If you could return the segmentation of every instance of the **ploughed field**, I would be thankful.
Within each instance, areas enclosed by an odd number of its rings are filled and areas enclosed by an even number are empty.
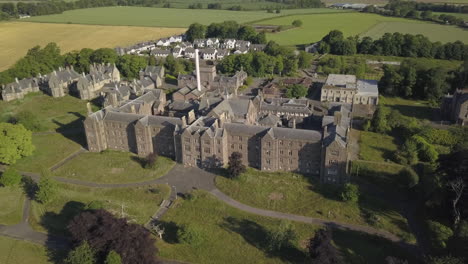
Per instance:
[[[184,28],[166,28],[144,27],[112,26],[80,25],[37,23],[11,22],[0,23],[0,36],[2,36],[2,41],[0,41],[0,72],[8,68],[25,55],[28,50],[37,45],[43,46],[50,42],[56,42],[63,52],[82,49],[83,48],[101,48],[105,47],[112,48],[119,46],[129,45],[146,40],[157,39],[185,32]]]

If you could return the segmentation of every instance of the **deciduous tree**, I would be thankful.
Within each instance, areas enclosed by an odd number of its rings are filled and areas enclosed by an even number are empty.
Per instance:
[[[242,154],[238,152],[233,152],[229,158],[228,167],[228,173],[229,177],[234,178],[238,177],[240,174],[246,171],[246,167],[245,166],[242,162]]]
[[[23,157],[28,156],[32,154],[35,148],[32,142],[32,134],[30,130],[25,129],[23,125],[19,124],[16,125],[7,123],[0,123],[0,163],[7,164],[13,164],[19,159]]]

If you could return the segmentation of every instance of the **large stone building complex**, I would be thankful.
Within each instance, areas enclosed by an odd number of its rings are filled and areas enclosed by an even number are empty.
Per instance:
[[[234,152],[241,152],[244,164],[257,169],[269,171],[292,171],[301,173],[322,175],[324,181],[332,183],[341,183],[347,181],[348,156],[347,151],[347,129],[349,125],[349,112],[340,109],[332,116],[323,118],[331,122],[325,122],[323,130],[296,129],[278,126],[265,126],[259,121],[265,118],[259,111],[263,98],[255,97],[236,97],[219,100],[212,108],[203,115],[198,111],[191,110],[185,115],[162,116],[169,111],[161,109],[174,103],[166,102],[162,89],[147,90],[145,94],[119,107],[107,107],[97,112],[90,112],[84,123],[89,151],[97,152],[108,149],[133,152],[143,156],[154,153],[172,158],[187,166],[213,167],[226,166],[230,155]],[[278,119],[285,117],[279,114],[274,116]]]

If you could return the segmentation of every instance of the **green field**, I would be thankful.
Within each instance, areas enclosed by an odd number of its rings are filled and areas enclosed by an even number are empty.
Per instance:
[[[23,204],[25,196],[24,198],[23,190],[19,187],[0,187],[0,224],[5,225],[12,225],[17,224],[21,221]]]
[[[30,223],[35,230],[44,231],[48,231],[57,234],[63,234],[66,229],[67,223],[87,205],[90,201],[101,201],[105,209],[117,215],[121,216],[123,205],[123,211],[125,215],[131,222],[135,222],[139,224],[145,224],[158,209],[163,199],[167,199],[170,192],[170,187],[166,185],[150,185],[142,187],[132,188],[98,189],[84,187],[73,185],[60,184],[60,190],[57,198],[45,205],[36,202],[32,202]]]
[[[233,20],[241,23],[277,16],[276,14],[270,14],[266,12],[254,11],[241,11],[185,9],[150,8],[140,7],[106,7],[102,8],[95,8],[67,11],[62,14],[33,17],[21,21],[36,22],[67,23],[122,26],[143,26],[166,27],[186,27],[195,22],[205,24],[209,24],[213,22],[220,22],[228,20]]]
[[[369,30],[362,34],[362,36],[368,36],[373,38],[377,38],[381,37],[384,33],[389,32],[399,32],[403,34],[421,34],[426,36],[432,41],[439,41],[443,43],[448,42],[453,42],[459,40],[465,43],[468,43],[468,30],[455,26],[443,25],[432,23],[415,23],[407,22],[389,21],[380,23],[369,29]]]
[[[216,183],[219,189],[234,199],[243,203],[256,207],[262,208],[294,214],[333,220],[362,225],[374,225],[369,223],[366,214],[371,212],[377,215],[380,219],[379,223],[374,223],[376,228],[384,229],[397,235],[409,241],[413,241],[413,236],[409,233],[406,219],[399,214],[396,210],[376,197],[370,196],[363,194],[358,204],[346,203],[339,200],[335,190],[319,184],[318,178],[310,176],[303,176],[298,174],[282,172],[274,173],[268,173],[250,169],[246,172],[237,179],[231,180],[220,176],[216,178]]]
[[[375,38],[379,37],[386,32],[392,32],[399,31],[403,33],[420,34],[424,34],[432,40],[446,42],[460,40],[468,42],[468,35],[465,30],[458,27],[441,25],[420,21],[401,18],[380,16],[375,14],[355,13],[345,13],[341,14],[296,15],[264,20],[258,23],[266,25],[291,25],[292,21],[297,20],[301,20],[304,24],[299,28],[295,28],[276,33],[271,33],[267,35],[269,40],[273,40],[283,45],[289,45],[308,44],[318,41],[330,31],[336,29],[340,30],[347,36],[359,35],[370,36]]]
[[[20,171],[33,172],[39,173],[44,169],[48,169],[59,162],[66,157],[74,152],[79,150],[81,146],[80,144],[60,134],[49,134],[45,135],[33,135],[33,143],[36,149],[31,156],[25,157],[17,161],[12,167]],[[77,136],[84,136],[82,135],[74,135]]]
[[[41,264],[52,263],[48,261],[47,252],[45,248],[41,246],[24,241],[14,239],[0,236],[0,263],[5,264],[13,264],[28,263]]]
[[[432,120],[434,116],[434,111],[435,109],[430,106],[428,101],[418,100],[411,100],[398,97],[385,97],[381,96],[379,99],[379,103],[386,106],[390,108],[399,111],[403,115],[410,117],[413,117],[419,119],[423,119]],[[446,65],[440,63],[436,61],[437,65],[446,69],[450,69],[450,65],[444,64]],[[455,69],[456,64],[451,66]],[[447,62],[446,60],[442,62]]]
[[[61,177],[69,178],[98,183],[119,183],[138,182],[158,178],[166,174],[176,163],[170,159],[162,156],[157,158],[155,169],[147,169],[143,168],[141,159],[136,155],[130,152],[104,151],[100,153],[82,153],[55,171],[54,175]]]
[[[292,248],[280,251],[270,251],[266,250],[267,232],[280,225],[280,220],[244,213],[221,202],[206,192],[197,191],[193,194],[193,198],[188,200],[178,199],[175,207],[169,210],[161,219],[166,229],[164,237],[165,241],[158,241],[157,246],[160,250],[159,254],[162,258],[171,259],[192,263],[228,263],[232,264],[257,263],[311,263],[306,254],[306,246],[309,238],[311,238],[318,227],[301,223],[291,222],[293,229],[297,235],[292,244]],[[396,256],[413,261],[410,257],[404,255],[398,246],[384,239],[356,232],[334,230],[334,243],[341,251],[345,259],[345,263],[383,263],[386,256]],[[196,246],[178,243],[175,234],[178,228],[184,224],[191,224],[200,230],[203,236],[200,244]]]
[[[295,14],[329,13],[346,12],[350,11],[345,11],[325,8],[311,9],[288,9],[282,10],[280,14],[272,13],[268,13],[265,11],[233,11],[225,10],[191,9],[159,8],[137,7],[104,7],[102,8],[96,8],[82,9],[67,11],[61,14],[34,17],[21,20],[27,22],[67,23],[80,24],[123,26],[141,26],[164,27],[187,27],[191,24],[196,22],[207,25],[214,22],[219,22],[231,20],[242,23]]]

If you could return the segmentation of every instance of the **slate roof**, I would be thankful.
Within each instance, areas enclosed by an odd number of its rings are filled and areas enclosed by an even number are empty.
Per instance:
[[[347,88],[356,88],[356,84],[357,80],[355,75],[334,74],[329,74],[325,83],[326,86],[331,86]]]
[[[374,80],[358,80],[357,83],[358,93],[359,95],[363,95],[378,96],[379,92],[378,91],[378,81]]]

